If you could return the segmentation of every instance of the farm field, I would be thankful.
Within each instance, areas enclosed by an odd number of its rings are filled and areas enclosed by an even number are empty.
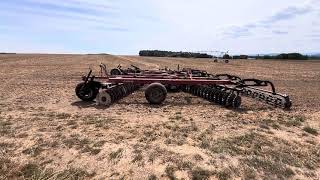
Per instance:
[[[15,55],[0,55],[0,179],[37,179],[41,178],[74,179],[227,179],[235,178],[252,179],[320,179],[320,61],[231,60],[229,64],[221,62],[215,63],[211,60],[203,59],[163,58],[128,56],[96,55],[64,55],[19,54]],[[160,106],[150,106],[145,98],[143,90],[139,90],[108,108],[100,107],[93,103],[82,103],[74,93],[75,86],[88,71],[88,67],[93,68],[98,75],[100,62],[107,64],[107,68],[113,68],[120,64],[124,67],[135,65],[143,69],[155,69],[167,67],[173,69],[177,68],[177,65],[205,70],[212,74],[227,73],[246,78],[258,78],[272,81],[279,92],[288,94],[294,104],[290,112],[274,108],[250,99],[244,98],[240,109],[236,110],[227,109],[183,92],[169,94],[164,104]]]

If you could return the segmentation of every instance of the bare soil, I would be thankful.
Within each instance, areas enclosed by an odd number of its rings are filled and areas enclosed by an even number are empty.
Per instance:
[[[320,61],[233,60],[228,64],[221,62],[216,63],[207,59],[159,58],[143,58],[135,56],[91,55],[53,55],[20,54],[16,55],[0,55],[0,179],[37,179],[41,178],[64,179],[176,179],[228,179],[233,178],[256,179],[320,179],[320,91]],[[99,107],[94,103],[83,103],[75,96],[74,89],[77,83],[81,82],[81,76],[86,74],[89,67],[94,68],[96,75],[99,71],[98,65],[102,62],[106,64],[108,68],[115,67],[119,64],[126,68],[131,64],[144,68],[155,69],[167,67],[175,69],[178,65],[206,70],[211,73],[229,73],[245,78],[256,78],[269,80],[274,82],[278,91],[290,95],[293,102],[292,111],[283,111],[244,97],[240,110],[227,109],[185,93],[170,93],[162,106],[151,106],[147,102],[141,89],[108,108]]]

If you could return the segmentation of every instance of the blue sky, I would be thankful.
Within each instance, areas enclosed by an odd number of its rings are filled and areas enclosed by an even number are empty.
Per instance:
[[[81,53],[92,53],[137,54],[140,49],[155,49],[180,51],[191,51],[210,50],[229,51],[233,54],[246,53],[246,54],[263,53],[298,52],[307,53],[320,51],[320,0],[244,0],[238,1],[230,0],[117,0],[3,0],[0,3],[0,52]]]

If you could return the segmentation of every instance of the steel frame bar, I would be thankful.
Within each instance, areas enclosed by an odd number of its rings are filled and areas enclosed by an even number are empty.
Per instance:
[[[232,81],[228,80],[213,80],[209,79],[189,78],[185,78],[181,79],[177,78],[153,77],[95,77],[95,79],[105,80],[106,82],[113,83],[126,83],[145,84],[158,83],[174,85],[231,85],[235,84]]]

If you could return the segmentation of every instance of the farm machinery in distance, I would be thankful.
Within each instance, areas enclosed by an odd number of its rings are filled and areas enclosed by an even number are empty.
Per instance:
[[[145,97],[150,104],[160,104],[164,102],[169,91],[182,91],[202,98],[225,107],[232,108],[239,108],[242,101],[241,96],[249,97],[263,102],[267,104],[278,108],[289,109],[292,105],[291,101],[288,95],[277,93],[274,84],[269,81],[254,79],[241,79],[240,77],[227,74],[211,74],[206,71],[188,68],[173,70],[168,69],[154,70],[143,70],[135,66],[127,69],[123,69],[119,66],[113,69],[108,73],[105,64],[100,65],[101,70],[99,76],[94,76],[91,68],[87,75],[83,77],[83,81],[76,86],[75,91],[77,96],[84,101],[91,101],[96,100],[99,105],[109,106],[119,100],[129,95],[143,87],[147,86],[145,90]],[[269,87],[270,90],[263,89],[262,87]]]

